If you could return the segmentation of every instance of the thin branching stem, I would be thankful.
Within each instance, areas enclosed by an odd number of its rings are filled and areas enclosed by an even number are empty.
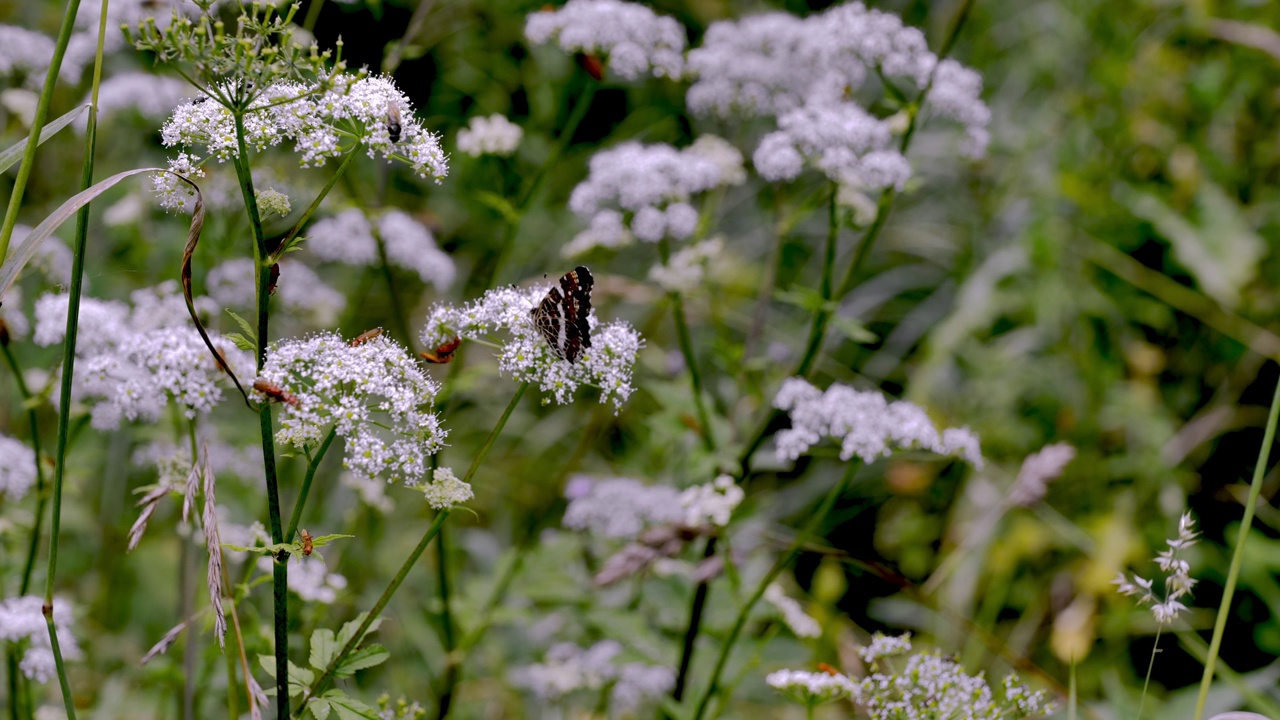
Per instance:
[[[0,347],[11,370],[20,396],[26,409],[31,436],[31,441],[36,460],[36,508],[32,532],[27,555],[24,565],[19,595],[24,597],[29,591],[40,540],[45,507],[48,500],[38,423],[38,417],[34,407],[31,403],[32,396],[23,377],[21,367],[8,344]]]
[[[289,523],[284,535],[287,541],[291,541],[297,531],[305,503],[319,465],[327,453],[336,436],[336,424],[326,435],[315,455],[310,458],[302,486],[290,517]]]
[[[672,308],[672,313],[683,358],[690,375],[691,388],[697,417],[700,427],[700,435],[705,449],[709,452],[715,452],[716,445],[704,397],[702,377],[694,350],[684,309],[682,293],[677,290],[671,290],[668,295]],[[659,242],[659,249],[661,260],[664,266],[670,262],[670,250],[668,238],[664,237]]]

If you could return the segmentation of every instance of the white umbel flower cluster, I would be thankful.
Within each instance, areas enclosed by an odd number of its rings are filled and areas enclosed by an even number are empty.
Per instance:
[[[592,344],[575,363],[559,358],[533,324],[529,313],[548,294],[546,285],[527,288],[504,287],[487,291],[479,300],[461,306],[437,305],[432,309],[419,337],[424,347],[437,348],[458,339],[481,339],[499,331],[506,331],[510,336],[501,346],[498,356],[500,369],[518,381],[528,381],[538,386],[545,394],[543,403],[570,404],[579,386],[586,385],[600,388],[602,403],[612,401],[618,411],[633,391],[631,381],[635,358],[643,342],[637,331],[625,322],[598,323],[594,309],[589,317]]]
[[[279,388],[290,400],[283,404],[276,441],[299,448],[318,445],[332,426],[344,441],[344,468],[368,478],[381,476],[416,487],[428,475],[427,457],[441,448],[446,433],[431,408],[439,388],[403,347],[382,335],[353,346],[335,333],[320,333],[305,338],[280,341],[271,347],[259,379]]]
[[[889,636],[876,632],[868,645],[857,648],[857,653],[866,663],[874,668],[881,659],[905,654],[911,650],[911,633],[906,633],[900,636]]]
[[[573,190],[568,205],[574,213],[589,222],[589,228],[575,237],[562,251],[568,256],[578,255],[594,247],[619,247],[630,243],[633,237],[654,243],[663,238],[683,239],[693,234],[698,224],[698,212],[690,202],[695,195],[741,179],[741,155],[734,164],[729,153],[737,153],[733,146],[701,144],[681,150],[666,144],[647,145],[636,142],[627,142],[598,153],[590,160],[588,177]]]
[[[766,678],[766,683],[796,701],[808,707],[827,702],[850,697],[856,690],[856,684],[848,677],[840,673],[814,672],[784,669],[769,674]]]
[[[371,266],[380,263],[377,238],[381,238],[389,262],[418,274],[421,279],[439,290],[446,290],[456,278],[456,266],[452,258],[439,248],[431,231],[407,213],[399,210],[389,210],[371,219],[361,209],[353,208],[314,223],[308,230],[309,237],[303,245],[323,260],[343,263],[354,266]]]
[[[715,22],[708,29],[701,46],[688,52],[688,75],[694,78],[687,95],[688,106],[696,113],[730,117],[748,115],[781,117],[804,107],[849,105],[849,95],[877,72],[893,81],[906,80],[919,90],[930,89],[926,106],[938,115],[961,122],[966,128],[965,153],[977,157],[985,151],[990,112],[981,99],[981,77],[952,60],[939,61],[929,49],[922,31],[904,25],[896,16],[867,8],[860,2],[850,2],[802,19],[779,11],[738,20]]]
[[[730,475],[721,475],[712,482],[691,487],[682,492],[679,501],[684,511],[684,524],[691,527],[708,525],[723,527],[728,525],[733,511],[745,497],[745,493]]]
[[[75,370],[74,400],[91,404],[92,426],[98,429],[114,429],[122,420],[156,422],[169,401],[177,403],[189,419],[207,413],[223,399],[223,389],[231,384],[195,330],[175,280],[157,286],[132,293],[133,309],[124,303],[82,298]],[[63,341],[69,296],[48,293],[37,300],[35,343],[44,346]],[[210,339],[237,378],[251,378],[254,368],[253,357],[224,338],[214,336]],[[209,311],[208,298],[199,298],[196,309]]]
[[[0,601],[0,640],[15,643],[28,643],[18,667],[26,677],[40,683],[46,683],[56,675],[56,668],[46,621],[42,612],[43,598],[36,596],[21,596]],[[65,660],[78,660],[81,656],[81,650],[70,629],[73,618],[72,606],[63,598],[55,598],[53,615],[56,626],[60,650]]]
[[[439,510],[446,509],[465,502],[473,497],[473,493],[471,485],[457,478],[452,469],[447,467],[434,469],[431,483],[423,483],[421,488],[429,505],[434,509]]]
[[[304,601],[330,605],[338,600],[338,592],[348,587],[348,580],[341,574],[329,572],[323,561],[313,556],[300,558],[295,562],[290,563],[287,581],[288,590],[296,594]],[[260,557],[257,562],[258,569],[266,573],[271,573],[273,560],[269,557]]]
[[[614,640],[604,640],[586,649],[570,643],[560,643],[550,648],[543,662],[514,669],[511,674],[513,684],[529,691],[541,701],[557,701],[576,691],[598,692],[610,686],[610,707],[613,712],[624,715],[634,712],[646,704],[661,698],[674,687],[675,675],[669,668],[638,663],[617,664],[613,661],[622,651],[622,646]]]
[[[0,435],[0,498],[10,502],[16,501],[24,496],[35,482],[37,475],[36,457],[34,451],[24,443],[14,438]]]
[[[523,136],[523,130],[498,113],[485,117],[471,117],[467,127],[458,131],[457,142],[459,150],[471,156],[476,157],[487,154],[505,157],[511,155],[516,151]]]
[[[309,267],[298,260],[287,258],[279,262],[280,273],[273,301],[285,310],[302,315],[315,327],[332,327],[346,306],[346,296],[327,284]],[[253,260],[248,258],[235,258],[215,267],[206,275],[206,287],[210,297],[224,307],[235,308],[250,308],[255,302],[258,277]]]
[[[649,270],[649,279],[664,290],[676,292],[689,292],[702,286],[712,262],[724,253],[724,240],[718,236],[683,248],[673,253],[666,264],[656,264]]]
[[[628,80],[635,80],[649,73],[656,77],[679,79],[684,71],[684,52],[686,41],[684,30],[674,18],[658,15],[641,4],[619,0],[569,0],[561,9],[531,13],[526,20],[525,34],[531,43],[540,44],[556,40],[561,48],[569,52],[580,52],[602,56],[611,71]]]
[[[852,103],[812,104],[787,112],[779,118],[779,130],[764,136],[754,153],[753,162],[758,173],[768,181],[794,180],[809,162],[833,181],[859,189],[902,188],[911,173],[910,164],[899,152],[889,147],[892,137],[888,124],[875,118]]]
[[[1131,579],[1122,571],[1112,582],[1121,594],[1138,597],[1140,603],[1149,603],[1154,617],[1161,624],[1169,624],[1188,608],[1179,599],[1190,594],[1197,580],[1190,577],[1190,563],[1178,556],[1181,552],[1197,544],[1199,535],[1194,529],[1194,520],[1190,513],[1184,513],[1180,518],[1177,538],[1167,540],[1168,548],[1160,552],[1154,560],[1165,574],[1163,600],[1153,591],[1153,581],[1134,574]]]
[[[264,89],[244,117],[247,147],[257,151],[291,141],[303,167],[316,167],[361,145],[369,156],[408,163],[421,177],[439,182],[447,175],[447,158],[436,135],[427,130],[414,118],[408,99],[389,78],[342,75],[329,90],[318,93],[315,86],[283,81]],[[162,140],[167,147],[181,146],[188,149],[190,165],[199,166],[202,157],[216,157],[220,162],[239,155],[231,111],[209,98],[199,98],[178,106],[162,129]],[[163,207],[172,208],[172,195],[165,195],[164,176],[155,182]],[[388,121],[389,114],[399,117],[394,135]],[[189,150],[199,147],[204,155],[197,155]]]
[[[662,485],[647,485],[638,480],[627,478],[613,478],[598,480],[582,475],[571,478],[565,491],[570,500],[562,521],[564,528],[587,532],[599,537],[616,538],[635,538],[648,527],[681,521],[685,515],[680,505],[680,492],[674,488]]]
[[[923,409],[907,401],[888,401],[880,392],[859,390],[835,383],[825,393],[801,378],[788,378],[775,396],[774,407],[789,413],[793,427],[776,434],[777,457],[783,461],[793,461],[824,438],[837,439],[841,444],[840,458],[846,461],[855,456],[868,463],[889,455],[896,449],[919,449],[960,458],[980,469],[983,463],[978,438],[966,429],[947,429],[939,432]]]

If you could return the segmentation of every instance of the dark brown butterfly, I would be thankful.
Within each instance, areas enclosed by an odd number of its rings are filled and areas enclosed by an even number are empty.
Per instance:
[[[589,270],[582,265],[560,277],[558,286],[552,287],[542,302],[531,310],[531,317],[535,326],[551,347],[557,356],[572,363],[577,361],[585,348],[591,348],[590,329],[588,318],[591,307],[591,293],[593,278]]]

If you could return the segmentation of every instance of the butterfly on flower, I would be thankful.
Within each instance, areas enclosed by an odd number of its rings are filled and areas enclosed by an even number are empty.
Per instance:
[[[588,321],[591,305],[590,296],[594,278],[586,267],[579,266],[561,277],[557,286],[553,286],[543,300],[529,312],[534,324],[558,357],[573,363],[579,359],[584,348],[591,348],[590,327]]]

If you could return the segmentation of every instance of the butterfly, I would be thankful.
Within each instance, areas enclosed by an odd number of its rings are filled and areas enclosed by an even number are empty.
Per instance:
[[[558,287],[552,287],[544,299],[529,312],[534,325],[558,357],[573,363],[579,359],[584,348],[591,348],[590,330],[588,319],[591,307],[591,293],[593,278],[589,270],[582,265],[560,277]]]

